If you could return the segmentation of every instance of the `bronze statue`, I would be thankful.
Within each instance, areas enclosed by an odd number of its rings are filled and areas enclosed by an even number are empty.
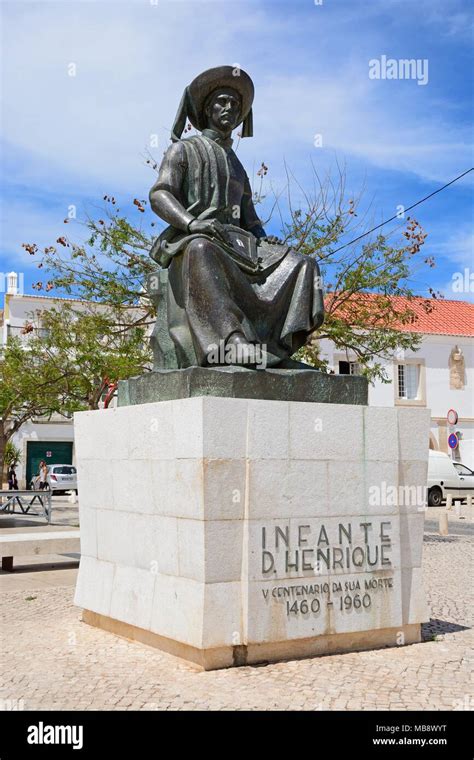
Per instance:
[[[150,192],[151,208],[169,225],[155,241],[150,255],[164,268],[168,268],[167,301],[167,329],[173,341],[175,362],[161,362],[161,366],[211,366],[222,363],[287,367],[307,367],[288,358],[303,345],[312,331],[321,325],[325,317],[319,267],[315,260],[292,250],[277,238],[266,235],[255,209],[248,176],[232,148],[231,132],[242,123],[242,137],[252,136],[252,106],[254,91],[252,80],[243,70],[223,65],[203,72],[186,88],[172,130],[172,142],[163,159],[158,178]],[[187,119],[202,134],[181,138]]]

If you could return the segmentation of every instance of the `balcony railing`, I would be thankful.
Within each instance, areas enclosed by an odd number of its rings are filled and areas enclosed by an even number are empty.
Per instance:
[[[19,337],[22,339],[28,340],[30,335],[38,335],[41,337],[47,337],[48,333],[48,329],[35,327],[26,332],[24,326],[7,325],[7,337]]]

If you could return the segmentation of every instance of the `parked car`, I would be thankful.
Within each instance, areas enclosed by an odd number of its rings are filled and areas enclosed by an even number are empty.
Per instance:
[[[452,495],[453,501],[465,499],[467,495],[474,496],[474,472],[464,465],[453,461],[448,455],[442,452],[430,450],[429,453],[428,476],[428,504],[431,506],[440,506],[447,496]]]
[[[47,487],[54,493],[63,492],[71,490],[77,492],[77,471],[75,466],[68,464],[56,464],[48,466],[47,483]],[[39,474],[30,481],[30,488],[33,490],[39,490]]]

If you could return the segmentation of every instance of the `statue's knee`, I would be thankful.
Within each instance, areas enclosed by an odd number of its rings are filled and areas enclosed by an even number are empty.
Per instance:
[[[298,256],[297,271],[299,277],[310,278],[313,282],[313,287],[317,290],[323,290],[323,281],[318,263],[314,258],[300,254],[295,254]]]
[[[319,269],[315,260],[304,254],[295,253],[295,260],[298,271],[313,272]]]
[[[208,247],[208,241],[204,238],[195,238],[188,243],[186,247],[186,254],[193,257],[198,256],[202,256],[206,251]]]

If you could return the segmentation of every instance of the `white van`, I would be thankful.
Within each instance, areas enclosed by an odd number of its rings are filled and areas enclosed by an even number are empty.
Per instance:
[[[442,502],[446,499],[447,495],[452,495],[453,500],[460,500],[469,495],[474,496],[474,472],[464,465],[453,461],[447,454],[439,451],[429,450],[428,478],[427,484],[428,488],[428,504],[431,506],[441,506]]]

